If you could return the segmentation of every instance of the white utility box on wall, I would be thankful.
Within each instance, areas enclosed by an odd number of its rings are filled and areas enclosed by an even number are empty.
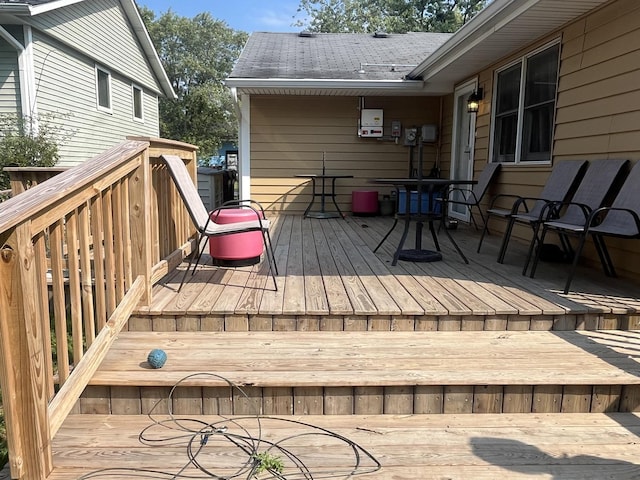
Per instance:
[[[383,109],[361,109],[360,127],[358,133],[360,137],[383,137]]]

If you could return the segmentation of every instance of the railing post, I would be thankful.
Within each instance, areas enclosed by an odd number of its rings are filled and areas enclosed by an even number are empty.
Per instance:
[[[153,263],[152,257],[151,194],[152,185],[149,152],[147,147],[142,154],[142,163],[134,173],[129,183],[130,191],[130,217],[132,249],[132,275],[134,279],[140,275],[144,277],[146,282],[146,290],[141,302],[145,305],[149,305],[151,301],[151,294],[152,284],[151,279]]]
[[[37,263],[28,223],[19,225],[0,239],[0,388],[2,389],[6,420],[11,473],[12,478],[28,480],[42,480],[52,472],[52,455],[47,403],[47,386],[43,346],[43,325],[50,323],[41,318],[38,296],[44,293],[37,290]]]

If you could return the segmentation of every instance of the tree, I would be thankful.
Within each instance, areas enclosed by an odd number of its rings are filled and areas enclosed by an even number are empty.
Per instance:
[[[437,32],[454,32],[487,4],[491,0],[301,0],[297,11],[306,15],[307,21],[297,21],[296,25],[315,32],[334,33],[372,33],[378,31],[393,33],[400,33],[426,31]]]
[[[156,19],[153,11],[143,7],[140,12],[165,70],[177,95],[177,99],[160,98],[160,133],[162,137],[193,143],[199,146],[201,158],[207,158],[216,152],[225,141],[235,141],[237,137],[237,121],[230,91],[223,84],[224,79],[228,76],[248,37],[247,33],[230,29],[225,22],[215,19],[208,13],[200,13],[191,19],[179,16],[169,10]]]

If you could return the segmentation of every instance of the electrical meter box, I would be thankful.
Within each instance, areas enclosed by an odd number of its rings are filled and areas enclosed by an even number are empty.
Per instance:
[[[358,133],[360,137],[383,137],[383,109],[362,109],[361,112],[360,127]]]
[[[428,143],[432,143],[437,140],[438,130],[437,125],[431,124],[422,125],[421,132],[421,138],[422,142]]]

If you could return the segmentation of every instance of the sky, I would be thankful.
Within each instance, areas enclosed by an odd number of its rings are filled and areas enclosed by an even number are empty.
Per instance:
[[[249,33],[262,31],[277,32],[297,32],[302,28],[290,26],[301,16],[296,12],[299,5],[299,0],[158,0],[137,0],[137,3],[150,9],[158,16],[170,9],[178,15],[191,18],[199,13],[209,12],[214,18],[225,21],[232,29],[245,31]]]

